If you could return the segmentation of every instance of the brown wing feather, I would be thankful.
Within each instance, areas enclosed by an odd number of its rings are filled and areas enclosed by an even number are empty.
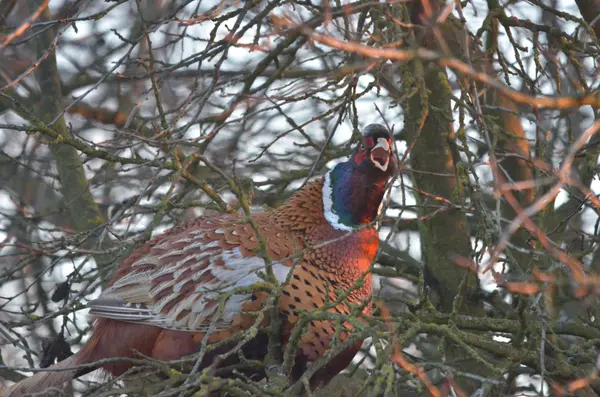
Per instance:
[[[200,221],[155,240],[124,262],[110,285],[97,300],[90,302],[91,314],[100,317],[151,325],[167,329],[195,332],[207,332],[212,323],[216,330],[227,330],[235,322],[245,322],[237,317],[254,305],[250,293],[234,294],[225,303],[223,313],[219,313],[219,296],[236,288],[249,286],[262,280],[256,275],[256,271],[265,269],[265,260],[256,254],[260,244],[251,226],[236,216],[224,216]],[[263,213],[255,216],[261,235],[268,241],[268,253],[273,260],[272,269],[281,283],[285,280],[292,264],[294,249],[302,242],[274,223],[272,218]]]

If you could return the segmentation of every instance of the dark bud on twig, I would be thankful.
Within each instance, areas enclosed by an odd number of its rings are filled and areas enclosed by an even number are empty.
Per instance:
[[[56,288],[51,297],[52,302],[59,302],[67,298],[69,294],[70,290],[70,285],[68,281],[65,281],[65,282],[57,284]]]
[[[42,355],[40,365],[41,368],[45,368],[55,363],[55,361],[61,361],[67,358],[73,354],[71,350],[69,345],[64,338],[64,335],[61,333],[53,339],[48,338],[42,341]]]

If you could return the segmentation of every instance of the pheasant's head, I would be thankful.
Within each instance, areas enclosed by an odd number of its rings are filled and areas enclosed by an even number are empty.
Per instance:
[[[379,213],[383,196],[388,182],[396,170],[396,159],[392,152],[392,137],[389,132],[384,126],[377,124],[371,124],[364,129],[361,141],[355,149],[350,158],[346,162],[340,163],[327,173],[323,189],[324,216],[334,228],[344,230],[353,230],[363,225],[374,221]]]

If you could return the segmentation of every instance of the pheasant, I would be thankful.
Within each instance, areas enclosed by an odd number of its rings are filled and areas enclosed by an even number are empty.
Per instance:
[[[156,360],[176,360],[199,351],[204,338],[210,344],[222,341],[253,326],[261,309],[266,315],[259,325],[264,329],[268,324],[268,310],[264,309],[270,293],[246,287],[265,281],[257,274],[271,265],[272,273],[282,285],[279,300],[281,345],[284,350],[294,329],[301,320],[302,314],[323,308],[332,313],[350,314],[354,307],[368,316],[371,312],[370,296],[372,288],[369,270],[378,249],[378,235],[375,224],[387,185],[397,166],[392,151],[392,138],[384,125],[372,124],[364,129],[361,141],[347,161],[339,163],[324,176],[306,185],[278,208],[251,215],[257,229],[266,242],[266,255],[259,254],[259,238],[247,220],[239,213],[200,218],[170,230],[146,243],[123,261],[105,290],[89,306],[95,321],[90,339],[76,354],[51,367],[52,372],[41,372],[17,384],[12,390],[11,397],[40,392],[60,385],[99,367],[118,377],[133,367],[130,358],[149,357]],[[347,321],[342,331],[336,329],[337,321],[314,319],[308,323],[299,341],[292,376],[298,378],[309,363],[324,355],[331,345],[334,337],[342,341],[348,338],[352,327]],[[339,353],[315,374],[313,379],[323,385],[348,365],[361,346],[361,340]],[[264,359],[268,337],[260,333],[256,338],[244,346],[243,353],[249,359]],[[201,363],[202,368],[210,365],[215,356],[207,354]],[[93,363],[100,360],[104,362],[77,370],[74,366]],[[105,360],[110,358],[126,358],[121,360]]]

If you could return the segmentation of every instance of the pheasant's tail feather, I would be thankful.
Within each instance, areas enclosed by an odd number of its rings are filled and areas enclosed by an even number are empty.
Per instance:
[[[30,377],[23,380],[10,388],[7,394],[1,396],[4,397],[41,396],[58,395],[66,382],[71,380],[77,376],[80,371],[79,369],[69,369],[79,364],[79,355],[76,354],[48,368],[50,372],[39,372]]]

